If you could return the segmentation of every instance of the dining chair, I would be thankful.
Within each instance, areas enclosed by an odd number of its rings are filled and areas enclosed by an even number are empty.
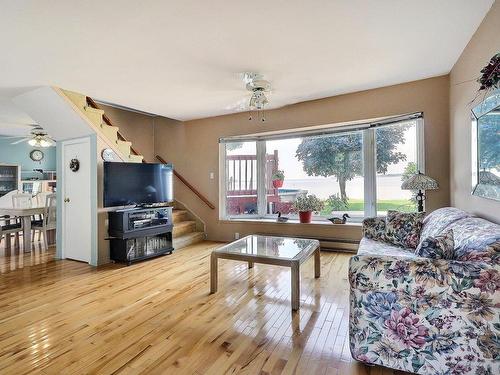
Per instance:
[[[36,194],[35,198],[37,205],[41,206],[45,204],[46,202],[46,197],[49,195],[54,194],[51,192],[38,192],[40,193]]]
[[[22,230],[22,225],[19,217],[8,216],[0,217],[0,226],[2,226],[2,235],[0,235],[0,241],[4,235],[5,236],[6,242],[6,247],[10,247],[11,234],[15,234],[15,246],[19,247],[20,243],[19,241],[20,233]],[[13,207],[17,207],[22,204],[23,199],[29,198],[31,194],[24,194],[20,191],[16,190],[13,190],[3,196],[0,200],[0,204],[7,205],[12,204]],[[22,196],[22,198],[17,198],[18,196]]]
[[[19,193],[12,195],[12,206],[15,208],[28,208],[32,206],[32,195],[28,193]]]
[[[39,192],[34,198],[37,205],[40,206],[44,206],[46,202],[46,197],[51,194],[54,194],[51,192]],[[35,222],[40,221],[43,219],[43,215],[36,215],[32,216],[32,224],[33,226]],[[36,240],[35,239],[36,230],[32,230],[32,241]],[[38,231],[38,241],[42,240],[41,239],[42,231]]]
[[[47,231],[56,229],[56,195],[57,194],[53,193],[46,196],[44,211],[42,220],[38,221],[32,222],[32,231],[39,230],[43,233],[44,250],[48,250],[48,244]]]
[[[32,195],[29,193],[16,192],[18,193],[12,195],[12,206],[15,208],[27,208],[32,206]],[[16,218],[17,221],[20,221],[20,218]]]
[[[17,190],[13,190],[0,197],[0,206],[10,206],[12,203],[12,196],[20,193],[21,192]]]
[[[19,240],[19,234],[22,230],[22,225],[18,222],[12,223],[14,224],[9,223],[9,217],[5,218],[0,218],[0,244],[5,235],[5,248],[10,248],[11,244],[11,235],[15,233],[15,246],[19,248],[20,245]]]

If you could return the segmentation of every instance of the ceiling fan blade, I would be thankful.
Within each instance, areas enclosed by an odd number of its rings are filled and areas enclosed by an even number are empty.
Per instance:
[[[226,110],[239,111],[243,111],[248,109],[248,105],[250,100],[250,96],[248,97],[243,97],[237,101],[225,107]]]
[[[46,140],[45,141],[49,142],[50,143],[49,147],[53,147],[56,146],[56,142],[51,138],[47,136],[43,138]]]
[[[26,136],[24,135],[12,136],[8,136],[0,135],[0,138],[3,139],[14,139],[23,138]]]
[[[15,145],[21,143],[30,139],[32,138],[24,138],[22,139],[21,139],[17,141],[11,143],[11,145]],[[16,138],[18,138],[17,136]]]

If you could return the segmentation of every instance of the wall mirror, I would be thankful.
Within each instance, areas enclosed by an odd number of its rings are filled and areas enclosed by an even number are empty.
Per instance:
[[[500,200],[500,88],[489,94],[480,104],[472,109],[472,194],[486,198]]]

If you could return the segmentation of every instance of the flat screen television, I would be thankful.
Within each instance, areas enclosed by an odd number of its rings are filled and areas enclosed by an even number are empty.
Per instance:
[[[137,163],[104,162],[104,207],[122,206],[129,205],[144,205],[158,203],[173,202],[173,166],[169,164]]]

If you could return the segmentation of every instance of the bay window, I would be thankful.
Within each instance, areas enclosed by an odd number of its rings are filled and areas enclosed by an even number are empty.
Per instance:
[[[385,214],[388,208],[411,212],[417,210],[412,191],[400,190],[402,181],[418,170],[423,171],[423,120],[421,112],[374,123],[367,123],[302,132],[246,136],[220,139],[221,219],[274,219],[279,213],[292,219],[298,218],[292,205],[297,197],[313,194],[324,202],[323,211],[315,213],[314,221],[325,221],[330,217],[348,213],[352,221],[360,221],[365,217]]]

